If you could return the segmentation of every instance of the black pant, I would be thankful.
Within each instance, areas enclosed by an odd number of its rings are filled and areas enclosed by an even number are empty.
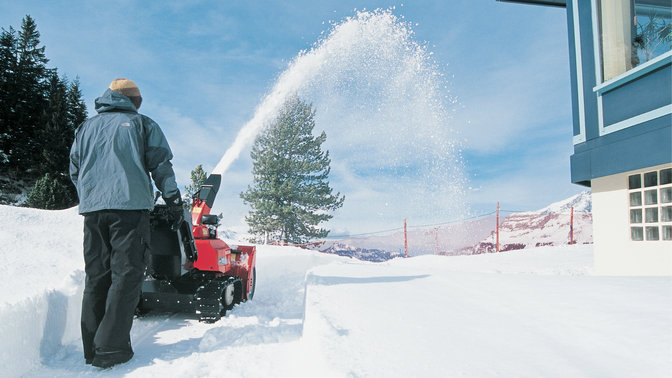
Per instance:
[[[81,326],[84,355],[87,360],[93,359],[95,352],[132,354],[130,334],[134,314],[139,298],[146,265],[145,256],[150,240],[149,212],[142,210],[105,210],[85,214],[84,225],[84,253],[86,278],[82,304]]]

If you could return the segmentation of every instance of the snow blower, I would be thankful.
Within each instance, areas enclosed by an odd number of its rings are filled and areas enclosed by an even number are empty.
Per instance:
[[[191,217],[186,217],[177,230],[170,229],[174,218],[166,205],[156,205],[150,215],[151,229],[150,252],[147,271],[138,308],[138,314],[143,315],[150,311],[191,313],[198,315],[202,322],[216,322],[237,304],[252,299],[255,290],[256,276],[256,246],[230,246],[217,237],[218,216],[209,214],[220,186],[221,178],[220,174],[211,174],[193,197]]]

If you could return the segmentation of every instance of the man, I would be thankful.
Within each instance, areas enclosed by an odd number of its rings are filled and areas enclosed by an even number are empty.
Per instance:
[[[87,120],[78,127],[70,154],[70,176],[77,189],[79,200],[79,211],[84,217],[84,253],[86,278],[82,304],[81,325],[85,362],[97,367],[107,368],[130,360],[133,356],[130,334],[134,313],[138,303],[146,265],[145,252],[150,242],[149,212],[154,204],[150,175],[166,202],[180,219],[183,215],[180,195],[170,161],[173,156],[164,134],[156,123],[148,117],[137,113],[143,99],[136,84],[129,79],[115,79],[103,95],[95,100],[95,108],[99,114]]]

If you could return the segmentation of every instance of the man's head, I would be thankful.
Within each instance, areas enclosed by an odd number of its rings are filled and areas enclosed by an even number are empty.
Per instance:
[[[136,84],[132,81],[128,79],[124,78],[115,79],[110,85],[109,88],[113,91],[128,97],[138,110],[142,102],[142,98],[139,90]]]

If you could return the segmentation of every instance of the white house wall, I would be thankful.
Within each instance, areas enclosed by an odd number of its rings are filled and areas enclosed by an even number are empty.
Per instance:
[[[627,184],[629,175],[672,167],[671,163],[659,166],[592,179],[592,200],[595,273],[599,275],[672,275],[672,241],[631,241],[630,234],[628,193]]]

